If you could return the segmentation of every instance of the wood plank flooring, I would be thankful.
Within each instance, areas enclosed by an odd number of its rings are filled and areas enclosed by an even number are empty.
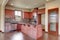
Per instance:
[[[33,39],[30,37],[26,35],[21,32],[15,32],[5,33],[1,33],[0,31],[0,40],[60,40],[60,36],[55,36],[44,32],[42,37],[38,39]]]

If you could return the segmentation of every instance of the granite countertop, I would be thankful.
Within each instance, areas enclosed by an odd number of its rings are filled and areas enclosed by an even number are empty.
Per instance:
[[[7,23],[17,24],[19,22],[14,19],[6,18],[5,21]]]
[[[17,21],[14,19],[6,18],[5,22],[7,22],[13,24],[25,24],[32,25],[36,25],[36,23],[34,22],[30,22],[32,21],[28,22],[25,20]]]

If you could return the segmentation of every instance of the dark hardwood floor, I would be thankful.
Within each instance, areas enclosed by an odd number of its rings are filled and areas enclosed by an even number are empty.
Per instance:
[[[5,33],[1,33],[0,31],[0,40],[60,40],[60,36],[55,36],[44,32],[42,37],[38,39],[33,39],[30,37],[26,35],[21,32],[15,32]]]

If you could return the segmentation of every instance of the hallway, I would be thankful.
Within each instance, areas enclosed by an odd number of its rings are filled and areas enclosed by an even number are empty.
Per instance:
[[[26,35],[20,32],[12,32],[8,33],[0,33],[0,40],[37,40],[35,39],[33,39]],[[60,40],[60,36],[56,36],[46,33],[44,33],[42,38],[37,39],[38,40]]]

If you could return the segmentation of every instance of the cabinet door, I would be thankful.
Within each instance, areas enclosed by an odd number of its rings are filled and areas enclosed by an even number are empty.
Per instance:
[[[29,18],[29,12],[24,12],[24,18],[27,18],[25,19]]]
[[[14,18],[14,10],[10,10],[6,9],[5,12],[5,16],[8,18]]]
[[[17,24],[17,31],[21,31],[21,25],[23,24]]]
[[[33,17],[33,15],[31,11],[29,14],[29,18],[32,19]]]

